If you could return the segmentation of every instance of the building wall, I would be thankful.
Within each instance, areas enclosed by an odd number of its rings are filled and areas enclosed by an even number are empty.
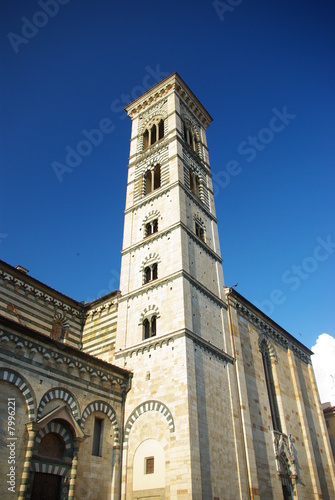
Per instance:
[[[130,372],[98,359],[73,346],[83,337],[79,329],[83,327],[84,306],[64,297],[62,304],[68,307],[61,309],[58,302],[59,294],[31,277],[23,275],[19,286],[15,284],[20,272],[10,266],[0,263],[0,294],[1,302],[0,325],[0,423],[2,434],[0,445],[0,462],[2,471],[12,475],[15,498],[29,498],[37,484],[37,479],[50,480],[51,476],[61,478],[61,498],[99,499],[106,498],[120,498],[120,467],[123,425],[124,400],[130,387]],[[115,323],[116,313],[116,303],[111,304],[111,296],[90,308],[98,323],[97,345],[102,347],[101,357],[105,356],[103,342],[105,326]],[[92,450],[95,418],[103,419],[102,451],[101,456],[94,456]],[[59,319],[59,310],[63,312],[67,335],[57,340],[52,337],[52,322]],[[11,483],[1,481],[0,492],[7,499]],[[31,289],[43,291],[43,297],[37,299]],[[86,339],[94,336],[94,328],[88,329]],[[14,438],[13,451],[7,446]],[[15,470],[10,469],[12,458],[15,464]],[[111,350],[111,341],[108,346],[109,357]]]
[[[275,459],[279,448],[274,445],[273,425],[260,344],[262,340],[266,340],[271,356],[271,365],[283,436],[291,437],[292,451],[287,450],[287,460],[294,459],[290,466],[291,475],[297,474],[297,479],[292,482],[293,493],[300,498],[331,498],[334,494],[334,471],[330,459],[329,445],[326,438],[325,427],[320,412],[320,404],[311,363],[310,352],[305,347],[275,324],[268,318],[237,294],[230,291],[230,313],[235,352],[244,439],[247,453],[246,459],[250,480],[250,488],[254,498],[269,498],[274,493],[280,498],[282,494],[281,487],[281,478],[278,474],[278,464]]]

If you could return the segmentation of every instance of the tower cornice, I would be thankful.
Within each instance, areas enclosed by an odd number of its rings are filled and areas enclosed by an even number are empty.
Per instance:
[[[182,79],[176,72],[174,72],[143,94],[130,103],[124,108],[128,115],[131,119],[135,118],[140,112],[142,112],[158,100],[172,91],[175,91],[183,100],[190,110],[191,110],[201,123],[205,130],[213,120],[211,116]]]

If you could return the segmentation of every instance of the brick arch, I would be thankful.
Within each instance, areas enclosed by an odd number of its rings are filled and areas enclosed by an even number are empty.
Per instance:
[[[155,315],[155,316],[160,317],[159,314],[159,310],[157,306],[155,305],[150,305],[144,309],[140,317],[139,325],[142,325],[144,320],[147,318],[149,318]]]
[[[135,422],[140,416],[149,411],[156,411],[162,414],[165,418],[169,427],[171,434],[175,431],[174,419],[170,411],[167,406],[163,403],[157,400],[149,400],[137,406],[133,411],[128,418],[125,426],[124,439],[124,444],[127,444],[130,432]]]
[[[110,404],[103,401],[98,400],[88,404],[83,413],[81,421],[81,427],[83,430],[86,419],[93,413],[96,412],[102,412],[108,416],[113,426],[114,432],[114,445],[118,445],[120,437],[119,425],[117,419],[116,414],[113,408]]]
[[[41,399],[38,410],[37,418],[39,419],[41,417],[43,410],[47,403],[53,400],[58,399],[62,400],[66,402],[70,408],[73,415],[76,420],[80,420],[80,408],[78,403],[76,399],[72,393],[66,389],[61,387],[53,388],[49,390],[45,393]]]
[[[50,422],[38,432],[35,441],[35,447],[37,452],[39,445],[41,441],[44,436],[50,433],[55,433],[61,436],[64,442],[66,452],[68,453],[72,452],[73,444],[73,436],[71,432],[63,425],[59,422]]]
[[[35,417],[36,399],[32,388],[25,378],[16,372],[10,369],[0,369],[0,380],[6,381],[15,385],[20,391],[25,399],[27,407],[28,413],[28,419],[30,422],[34,421]]]
[[[141,266],[140,271],[143,271],[145,266],[149,265],[147,264],[160,263],[161,261],[159,254],[155,253],[149,253],[149,255],[147,255],[145,259],[143,259]]]
[[[161,119],[164,121],[164,127],[165,129],[166,119],[168,115],[167,112],[161,109],[158,109],[149,114],[151,115],[150,116],[146,118],[143,122],[140,127],[139,134],[143,134],[146,129],[150,127],[154,124],[158,124]]]
[[[155,219],[158,219],[160,216],[160,212],[157,210],[151,210],[144,218],[142,224],[143,226],[147,225],[145,224],[152,221]]]
[[[276,351],[273,344],[271,340],[265,333],[261,333],[259,337],[259,348],[260,352],[264,353],[269,355],[271,359],[274,359],[277,363],[277,356]]]

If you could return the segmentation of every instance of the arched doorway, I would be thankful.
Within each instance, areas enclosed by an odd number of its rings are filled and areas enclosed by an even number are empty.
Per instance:
[[[65,421],[61,421],[53,420],[41,429],[36,438],[33,459],[33,465],[34,471],[31,495],[31,500],[60,500],[67,498],[68,490],[68,476],[73,455],[73,436]]]

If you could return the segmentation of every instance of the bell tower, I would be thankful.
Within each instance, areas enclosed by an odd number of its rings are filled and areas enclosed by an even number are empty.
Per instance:
[[[122,468],[123,498],[140,498],[152,495],[158,498],[223,498],[225,481],[235,481],[224,467],[222,454],[224,449],[232,451],[236,445],[232,437],[231,379],[232,355],[228,332],[222,265],[206,136],[206,130],[213,119],[178,74],[173,73],[127,106],[126,110],[132,121],[124,227],[115,362],[133,372],[133,386],[127,397],[125,416],[124,447]]]

